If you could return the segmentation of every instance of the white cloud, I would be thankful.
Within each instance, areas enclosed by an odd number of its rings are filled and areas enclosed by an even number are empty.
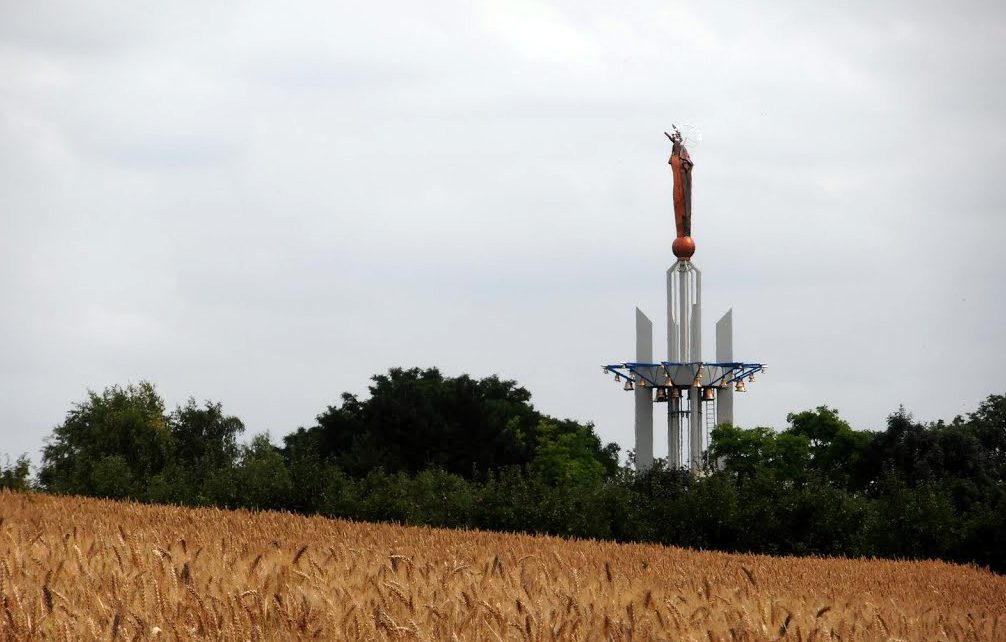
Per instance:
[[[498,37],[526,60],[533,63],[559,63],[570,69],[588,67],[596,63],[599,57],[599,48],[596,39],[566,18],[563,11],[554,5],[536,0],[501,1],[497,0],[487,0],[480,5],[484,27]]]
[[[1003,14],[999,5],[848,5],[638,3],[614,7],[592,2],[338,5],[265,3],[133,5],[44,2],[0,7],[0,292],[10,311],[0,323],[0,382],[10,393],[0,404],[11,454],[33,449],[84,390],[148,376],[174,404],[189,395],[219,399],[254,430],[284,434],[390,365],[439,365],[448,373],[503,374],[523,383],[546,412],[594,420],[604,437],[631,446],[631,404],[596,366],[629,355],[634,305],[645,308],[659,325],[672,225],[665,130],[673,122],[694,121],[706,137],[694,152],[697,261],[704,271],[706,320],[735,308],[738,356],[770,362],[770,371],[737,406],[741,422],[781,426],[786,412],[826,404],[839,407],[857,426],[876,427],[902,401],[922,419],[948,417],[996,389],[995,353],[1005,346],[999,285],[1005,189],[996,172],[1006,159],[1003,119]],[[934,386],[932,375],[963,362],[974,376]]]

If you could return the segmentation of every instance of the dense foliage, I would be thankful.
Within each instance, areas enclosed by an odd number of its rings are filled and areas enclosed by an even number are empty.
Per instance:
[[[318,416],[316,425],[287,434],[278,448],[261,434],[242,446],[236,439],[244,428],[240,420],[224,413],[219,403],[189,401],[169,414],[150,383],[109,388],[74,406],[48,440],[37,479],[47,491],[198,505],[281,509],[361,519],[664,543],[711,549],[786,554],[866,555],[973,562],[1006,572],[1006,396],[989,396],[973,414],[923,426],[902,409],[891,415],[883,432],[855,431],[827,406],[789,415],[784,431],[721,425],[713,431],[707,466],[701,475],[669,469],[661,462],[643,475],[618,465],[618,446],[601,444],[592,426],[542,415],[530,403],[530,393],[511,381],[445,377],[436,369],[393,370],[375,377],[366,400],[350,394]],[[27,460],[0,470],[0,483],[15,488],[27,486]]]

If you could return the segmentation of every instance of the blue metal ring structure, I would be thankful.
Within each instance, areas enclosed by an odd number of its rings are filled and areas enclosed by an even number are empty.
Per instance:
[[[708,373],[713,378],[705,380],[702,386],[707,387],[725,386],[765,370],[766,364],[760,363],[732,362],[673,362],[663,361],[655,363],[626,362],[601,366],[605,374],[615,374],[617,380],[625,379],[637,383],[643,382],[648,386],[655,388],[686,387],[694,387],[691,383],[679,383],[673,380],[672,369],[675,374],[683,372],[690,374],[693,378]],[[656,375],[662,372],[664,376],[664,382],[657,381]]]

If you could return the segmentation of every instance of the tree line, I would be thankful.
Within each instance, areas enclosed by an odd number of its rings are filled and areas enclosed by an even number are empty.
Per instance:
[[[990,395],[974,412],[947,422],[918,423],[902,408],[891,414],[883,431],[857,431],[827,406],[788,415],[786,429],[715,427],[702,474],[672,469],[660,460],[645,474],[619,463],[619,446],[601,442],[592,425],[548,416],[534,409],[528,390],[500,378],[446,377],[436,369],[414,368],[373,376],[366,399],[348,393],[318,416],[314,425],[295,429],[275,447],[265,433],[239,443],[245,425],[215,402],[190,400],[169,412],[151,383],[109,387],[74,405],[48,438],[34,485],[42,491],[200,506],[284,510],[356,519],[659,543],[727,551],[943,559],[1006,570],[1006,396]],[[0,467],[0,487],[25,489],[31,486],[27,458]]]

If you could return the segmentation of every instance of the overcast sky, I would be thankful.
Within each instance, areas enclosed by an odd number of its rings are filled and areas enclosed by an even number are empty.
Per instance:
[[[769,363],[768,373],[735,402],[739,425],[785,427],[786,413],[829,404],[858,428],[883,428],[885,417],[903,403],[920,421],[954,417],[992,393],[1006,393],[1006,286],[1006,179],[1006,5],[1000,2],[438,2],[67,2],[0,0],[0,452],[36,454],[43,439],[87,390],[149,379],[172,407],[190,396],[219,401],[254,433],[269,430],[275,439],[312,420],[344,391],[365,393],[369,376],[395,366],[438,366],[445,374],[500,375],[527,386],[541,412],[595,422],[602,437],[632,448],[632,400],[599,366],[634,358],[634,306],[640,306],[664,332],[664,277],[674,233],[666,128],[686,121],[700,128],[704,141],[694,149],[693,229],[704,286],[705,354],[713,356],[713,322],[733,307],[736,359]],[[666,436],[658,429],[656,455],[666,454]]]

